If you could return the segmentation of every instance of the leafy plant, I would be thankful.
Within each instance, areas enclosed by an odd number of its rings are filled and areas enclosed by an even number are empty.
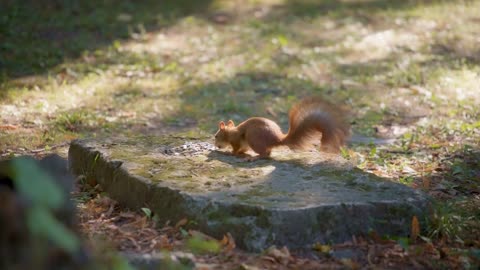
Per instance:
[[[433,208],[433,212],[428,222],[428,237],[432,238],[436,238],[443,239],[449,241],[453,240],[463,242],[462,237],[462,233],[466,228],[471,217],[463,215],[458,211],[457,206],[454,202],[449,202],[445,203],[437,203]]]
[[[406,185],[411,185],[413,183],[414,179],[414,177],[410,176],[403,176],[399,178],[399,182]]]
[[[410,245],[410,239],[405,237],[399,237],[397,240],[398,245],[400,245],[404,250],[408,250],[408,249]]]
[[[144,207],[143,206],[142,210],[145,215],[146,217],[147,215],[147,218],[151,219],[156,222],[158,222],[159,218],[158,215],[155,214],[150,208]]]
[[[148,208],[141,208],[141,209],[148,218],[152,218],[153,214],[153,212]]]
[[[348,160],[351,158],[350,154],[347,148],[343,147],[341,148],[340,149],[342,157]]]
[[[68,113],[60,114],[57,119],[56,121],[56,125],[61,129],[67,131],[77,131],[83,126],[87,124],[90,117],[89,116],[86,112],[83,112],[79,111],[81,112]]]

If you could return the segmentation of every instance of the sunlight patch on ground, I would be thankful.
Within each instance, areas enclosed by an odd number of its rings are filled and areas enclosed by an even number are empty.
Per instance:
[[[171,33],[166,34],[164,33],[150,33],[148,39],[142,42],[134,41],[127,42],[123,45],[123,49],[130,51],[134,53],[142,53],[147,52],[153,54],[167,54],[180,51],[184,49],[187,44],[186,38],[184,35]]]
[[[480,102],[480,74],[478,70],[461,69],[463,70],[450,71],[446,71],[440,76],[438,84],[433,88],[437,90],[437,94],[442,95],[439,97],[451,100],[452,99],[459,101],[469,100],[471,102]],[[476,104],[480,105],[480,103]]]
[[[358,42],[351,43],[353,51],[349,58],[355,61],[361,62],[365,62],[387,58],[391,54],[398,51],[399,48],[412,50],[414,51],[418,49],[421,45],[419,38],[415,35],[408,32],[401,32],[390,29],[387,30],[370,34],[364,37]]]

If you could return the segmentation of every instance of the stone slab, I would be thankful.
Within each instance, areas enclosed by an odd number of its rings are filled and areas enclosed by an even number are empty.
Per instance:
[[[412,216],[423,217],[428,203],[427,197],[421,192],[363,171],[336,155],[317,152],[294,153],[287,149],[273,150],[272,159],[249,162],[215,150],[208,140],[185,136],[172,135],[161,137],[148,137],[76,140],[72,142],[69,151],[69,164],[73,173],[95,179],[112,198],[133,209],[148,207],[158,214],[161,220],[175,222],[185,217],[194,221],[197,228],[219,238],[229,231],[234,237],[238,246],[248,250],[258,251],[274,244],[278,246],[286,245],[291,248],[303,248],[315,243],[341,242],[351,240],[352,235],[365,234],[372,230],[381,235],[408,236]]]

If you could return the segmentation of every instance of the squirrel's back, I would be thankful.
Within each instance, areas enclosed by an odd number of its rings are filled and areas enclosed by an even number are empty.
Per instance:
[[[273,121],[267,118],[259,117],[252,117],[238,125],[237,128],[240,132],[250,144],[254,144],[260,141],[264,142],[270,146],[275,146],[281,144],[286,135],[282,131],[279,125]]]

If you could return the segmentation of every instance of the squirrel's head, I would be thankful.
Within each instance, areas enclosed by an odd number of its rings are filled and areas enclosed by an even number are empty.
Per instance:
[[[219,122],[219,128],[215,135],[215,146],[219,148],[224,148],[230,145],[228,138],[228,130],[235,127],[234,121],[230,120],[225,124],[223,121]]]

